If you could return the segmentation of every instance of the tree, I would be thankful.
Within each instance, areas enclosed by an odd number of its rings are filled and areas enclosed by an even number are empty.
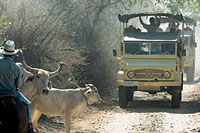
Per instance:
[[[189,0],[185,1],[181,0],[156,0],[157,8],[155,8],[155,12],[157,10],[164,12],[167,12],[165,11],[176,14],[177,13],[183,13],[183,15],[189,15],[191,17],[197,19],[195,20],[199,20],[200,18],[199,11],[200,13],[200,4],[199,0]]]
[[[1,14],[0,19],[0,46],[3,45],[6,40],[6,36],[5,33],[11,24],[11,22],[9,22],[4,14]]]
[[[52,80],[53,86],[60,88],[66,88],[78,86],[82,86],[86,83],[92,83],[102,90],[107,90],[106,88],[115,86],[116,80],[116,73],[117,67],[115,59],[112,58],[110,45],[119,38],[119,22],[117,16],[120,12],[121,14],[130,13],[134,13],[139,11],[143,8],[145,10],[153,9],[153,3],[148,1],[143,1],[141,2],[129,0],[93,0],[95,1],[87,0],[58,0],[42,0],[44,1],[36,0],[10,0],[8,1],[0,0],[0,9],[7,17],[11,24],[5,34],[7,39],[14,39],[18,47],[23,49],[25,54],[26,59],[29,65],[50,70],[50,71],[54,69],[59,61],[63,61],[67,63],[68,67],[65,74],[63,74]],[[151,4],[151,9],[146,7]]]

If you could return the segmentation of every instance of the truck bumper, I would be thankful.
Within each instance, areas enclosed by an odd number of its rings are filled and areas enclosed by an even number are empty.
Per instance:
[[[133,87],[137,87],[137,90],[155,91],[159,91],[161,88],[162,87],[178,86],[181,86],[182,82],[181,84],[181,80],[179,81],[170,81],[172,82],[168,81],[167,82],[165,81],[155,82],[151,82],[131,81],[117,80],[118,86]]]

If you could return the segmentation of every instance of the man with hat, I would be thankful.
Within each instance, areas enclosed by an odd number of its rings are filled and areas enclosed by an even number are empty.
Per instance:
[[[21,87],[23,82],[22,77],[21,68],[13,61],[14,57],[18,52],[20,50],[16,50],[14,41],[8,40],[5,44],[5,46],[0,49],[0,53],[3,54],[3,57],[0,57],[0,94],[14,94],[16,97],[18,99],[25,102],[28,106],[29,119],[28,120],[28,133],[35,133],[35,130],[33,129],[31,116],[30,107],[30,101],[24,97],[22,93],[20,93],[17,89]]]

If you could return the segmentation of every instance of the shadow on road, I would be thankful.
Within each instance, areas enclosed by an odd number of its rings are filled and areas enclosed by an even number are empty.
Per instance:
[[[156,100],[151,101],[147,100],[149,101],[139,100],[140,101],[135,100],[131,102],[130,101],[128,107],[124,110],[131,112],[143,113],[154,112],[160,112],[175,113],[180,114],[195,113],[200,112],[200,102],[198,101],[182,101],[180,108],[172,108],[171,106],[171,102],[169,101],[154,101]]]

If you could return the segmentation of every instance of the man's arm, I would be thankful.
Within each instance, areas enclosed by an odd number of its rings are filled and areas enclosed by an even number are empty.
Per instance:
[[[139,18],[140,22],[147,31],[148,31],[149,27],[149,25],[145,24],[142,20],[140,16]]]
[[[24,81],[23,80],[23,76],[20,66],[17,67],[19,67],[18,78],[16,80],[16,87],[19,88],[21,87]]]
[[[158,17],[156,15],[155,17],[157,21],[157,25],[159,28],[160,24],[160,21]]]
[[[141,16],[139,16],[140,23],[144,26],[145,25],[141,18]]]

